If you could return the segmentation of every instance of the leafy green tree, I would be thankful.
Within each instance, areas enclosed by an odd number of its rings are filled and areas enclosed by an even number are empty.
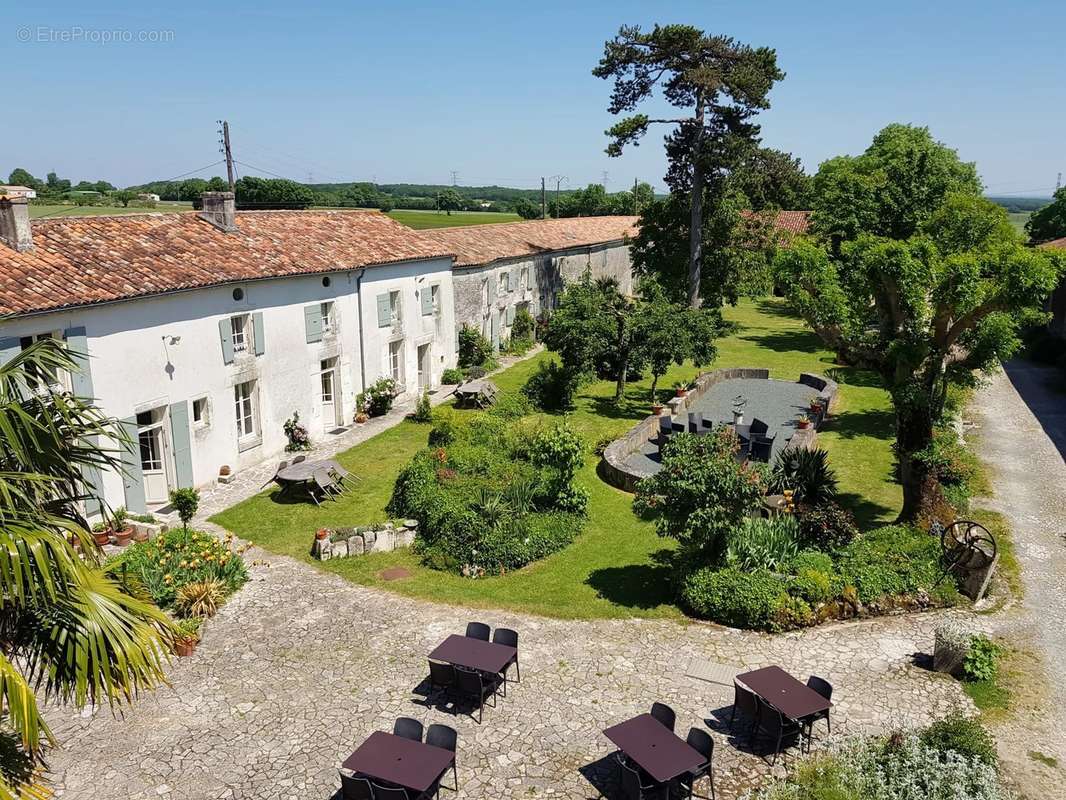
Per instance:
[[[1034,212],[1026,224],[1026,231],[1032,241],[1038,243],[1059,238],[1066,237],[1066,187],[1062,187],[1055,192],[1051,203]]]
[[[0,567],[0,624],[4,632],[0,658],[0,682],[3,764],[0,770],[0,798],[48,797],[43,781],[43,753],[55,740],[38,708],[39,699],[82,707],[91,704],[118,706],[163,683],[167,645],[175,633],[167,617],[148,601],[127,593],[101,566],[80,505],[95,491],[84,483],[83,475],[106,469],[122,469],[117,452],[99,447],[98,441],[126,441],[119,425],[95,408],[89,399],[75,397],[36,380],[39,375],[80,369],[81,364],[55,340],[37,342],[0,367],[0,513],[3,563]]]
[[[304,209],[314,202],[314,193],[309,187],[288,179],[262,178],[247,176],[237,180],[235,186],[236,202],[238,207],[256,209]]]
[[[454,211],[462,210],[463,206],[463,199],[459,192],[454,189],[445,189],[437,194],[437,202],[438,210],[444,210],[449,216]]]
[[[797,210],[808,210],[811,202],[811,178],[804,172],[800,160],[787,153],[772,148],[752,148],[745,156],[732,175],[730,181],[731,188],[742,193],[747,200],[747,208],[756,211],[768,209]]]
[[[539,206],[529,199],[523,198],[518,198],[514,203],[514,212],[524,219],[530,220],[540,218],[541,214],[541,210]]]
[[[196,202],[200,201],[202,193],[207,190],[207,181],[200,178],[191,178],[183,181],[179,184],[178,191],[178,200]]]
[[[738,439],[729,428],[721,428],[710,434],[698,435],[685,433],[672,436],[662,449],[662,470],[638,484],[634,507],[639,514],[655,516],[658,535],[679,540],[678,563],[687,571],[722,563],[730,533],[741,526],[744,520],[759,508],[765,487],[764,466],[750,461],[737,463]]]
[[[895,411],[896,449],[903,492],[902,520],[915,520],[931,509],[939,495],[935,428],[943,423],[949,385],[972,385],[978,374],[992,370],[1019,348],[1019,330],[1042,317],[1042,303],[1058,282],[1064,266],[1063,258],[1026,247],[1012,228],[1004,210],[972,192],[930,199],[930,183],[915,179],[915,172],[888,170],[905,185],[885,184],[870,204],[869,225],[874,232],[860,232],[854,240],[839,242],[843,227],[822,228],[835,242],[801,242],[777,255],[780,278],[788,298],[813,329],[843,360],[875,369],[892,398]],[[943,175],[968,175],[965,167],[940,164],[931,182],[936,191],[944,186]],[[883,233],[914,231],[906,239],[890,238]]]
[[[700,305],[704,220],[703,204],[722,196],[725,183],[747,151],[756,145],[760,127],[752,121],[757,112],[769,107],[768,94],[774,83],[785,76],[777,67],[775,52],[769,48],[752,48],[725,36],[709,35],[695,27],[683,25],[656,26],[648,33],[635,26],[623,26],[615,38],[605,43],[604,55],[592,73],[599,78],[615,80],[609,110],[613,114],[634,111],[642,103],[652,98],[657,88],[669,104],[690,114],[679,118],[653,119],[644,113],[632,113],[606,131],[612,140],[607,149],[608,156],[619,156],[627,144],[637,144],[652,124],[666,124],[673,128],[665,139],[669,170],[665,179],[673,192],[689,197],[689,257],[687,302],[692,308]]]
[[[617,289],[592,280],[591,270],[586,270],[580,279],[567,285],[559,300],[559,306],[551,315],[544,339],[546,347],[560,355],[562,364],[567,373],[579,382],[589,379],[595,372],[606,348],[606,343],[612,341],[616,331],[614,320],[606,311],[605,304],[612,293],[617,295]]]
[[[137,194],[133,190],[119,190],[111,193],[112,200],[119,203],[124,207],[128,207],[130,203],[137,198]]]
[[[13,185],[24,186],[39,191],[44,187],[44,183],[35,177],[28,171],[22,168],[16,168],[10,174],[8,180],[8,184]]]
[[[199,505],[199,492],[193,488],[188,487],[172,490],[170,493],[170,500],[182,522],[184,531],[188,533],[188,525],[195,515]]]
[[[46,179],[46,188],[49,194],[61,194],[70,190],[71,186],[70,180],[66,179],[60,179],[55,172],[48,172]]]

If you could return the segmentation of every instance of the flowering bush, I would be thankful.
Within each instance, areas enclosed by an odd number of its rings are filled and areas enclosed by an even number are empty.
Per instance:
[[[286,420],[283,425],[283,429],[288,441],[286,446],[286,450],[291,452],[300,451],[306,451],[311,449],[311,441],[307,429],[303,425],[299,423],[299,416],[298,411],[294,411],[292,417]]]
[[[179,590],[192,583],[216,582],[220,585],[223,596],[229,596],[248,580],[247,568],[241,556],[245,548],[233,548],[232,537],[228,535],[225,542],[206,532],[174,530],[164,533],[149,541],[133,544],[113,559],[109,566],[121,578],[138,580],[151,595],[154,602],[161,608],[174,608]]]

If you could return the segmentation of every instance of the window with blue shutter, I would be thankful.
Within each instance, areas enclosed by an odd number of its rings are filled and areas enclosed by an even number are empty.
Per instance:
[[[433,300],[432,289],[427,286],[420,290],[421,310],[422,315],[424,316],[433,314]]]
[[[126,510],[132,513],[143,514],[147,512],[142,467],[140,459],[138,425],[135,416],[121,421],[122,426],[129,440],[121,444],[122,474]]]
[[[179,488],[188,488],[194,486],[193,477],[189,412],[188,401],[182,401],[169,406],[176,483]]]
[[[505,324],[509,326],[513,324],[515,317],[515,305],[509,305],[506,310],[506,320]]]
[[[323,336],[322,313],[322,305],[317,303],[304,307],[305,327],[305,335],[307,343],[314,343],[322,341]]]
[[[391,307],[389,293],[378,294],[376,299],[378,327],[387,327],[391,326]]]

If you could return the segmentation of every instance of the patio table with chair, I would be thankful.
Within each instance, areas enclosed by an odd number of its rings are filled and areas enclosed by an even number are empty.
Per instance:
[[[430,726],[430,734],[423,743],[420,722],[415,739],[412,728],[400,722],[418,722],[403,718],[397,721],[396,733],[374,732],[342,763],[341,779],[343,800],[416,800],[438,796],[441,780],[447,771],[455,768],[455,736],[433,737],[433,729],[447,726]],[[429,741],[437,738],[442,746],[438,746]]]
[[[320,506],[320,499],[333,499],[345,493],[349,487],[357,478],[336,461],[331,459],[315,461],[296,460],[291,464],[281,463],[271,481],[278,484],[281,488],[282,493],[301,491]]]
[[[824,718],[829,726],[829,714],[832,707],[832,686],[819,676],[811,676],[806,685],[778,666],[769,666],[737,675],[734,682],[735,698],[731,725],[735,723],[737,712],[749,717],[752,723],[751,742],[762,732],[775,741],[774,763],[785,739],[796,737],[806,738],[809,752],[815,722]]]
[[[498,393],[498,389],[492,381],[485,379],[473,379],[458,385],[454,390],[457,406],[465,407],[487,408],[495,403]]]
[[[493,707],[500,688],[506,698],[509,668],[514,665],[520,682],[518,667],[518,634],[510,629],[498,628],[490,641],[491,629],[486,624],[474,622],[468,625],[466,635],[451,634],[429,654],[430,688],[454,693],[472,701],[478,713],[477,722],[481,723],[485,701],[491,698]]]
[[[695,782],[702,778],[710,778],[710,765],[713,749],[713,741],[707,733],[693,727],[686,741],[673,733],[674,712],[662,703],[655,703],[649,712],[603,730],[604,735],[620,749],[616,757],[624,796],[635,798],[654,798],[664,800],[669,797],[672,783],[691,798]],[[714,793],[713,779],[710,784],[712,798]]]

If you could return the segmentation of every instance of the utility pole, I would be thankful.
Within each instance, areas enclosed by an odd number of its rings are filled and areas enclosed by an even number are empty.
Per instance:
[[[541,182],[541,206],[542,214],[541,218],[546,220],[546,192],[545,179],[546,178],[542,177]]]
[[[602,185],[606,193],[607,188],[608,178],[608,171],[604,170],[602,173]]]
[[[558,218],[559,214],[560,186],[562,181],[568,181],[568,177],[563,175],[554,175],[548,180],[554,180],[556,183],[556,193],[555,197],[556,203],[556,208],[555,217]]]
[[[637,177],[634,177],[633,186],[633,201],[634,215],[638,215],[639,211],[637,195],[638,180]]]
[[[228,121],[218,121],[222,126],[221,132],[222,136],[221,144],[226,163],[229,189],[231,192],[235,191],[234,171]]]
[[[1060,188],[1062,183],[1062,172],[1060,171],[1057,175],[1055,190],[1057,193]]]

